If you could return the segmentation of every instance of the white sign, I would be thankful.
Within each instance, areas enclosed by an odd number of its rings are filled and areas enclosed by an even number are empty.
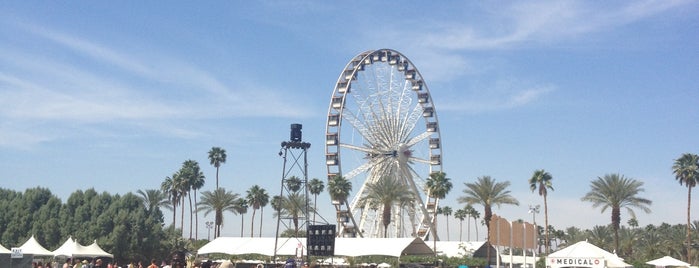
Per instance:
[[[547,266],[554,268],[557,267],[581,267],[602,268],[605,266],[605,262],[604,258],[590,258],[568,257],[547,257],[548,262]]]
[[[22,248],[11,248],[11,258],[23,258]]]

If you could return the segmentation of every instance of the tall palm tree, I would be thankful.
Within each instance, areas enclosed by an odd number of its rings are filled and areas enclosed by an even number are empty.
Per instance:
[[[139,197],[143,202],[149,214],[151,214],[160,207],[163,207],[168,209],[172,209],[171,203],[170,203],[168,195],[164,192],[158,189],[149,189],[145,191],[139,189],[137,192],[140,196]]]
[[[294,226],[294,233],[295,237],[299,237],[299,220],[306,212],[306,195],[298,192],[293,192],[288,195],[281,198],[281,208],[277,213],[285,216],[291,218],[292,222]]]
[[[621,220],[620,213],[621,208],[626,208],[631,216],[635,218],[635,214],[632,208],[637,208],[642,210],[647,213],[651,211],[649,207],[652,203],[652,201],[638,196],[639,193],[644,191],[643,182],[632,179],[619,174],[607,174],[603,177],[599,177],[590,183],[591,190],[580,200],[591,202],[594,209],[600,206],[603,213],[607,208],[611,208],[612,212],[611,218],[615,241],[615,250],[619,253],[619,236],[618,232]]]
[[[277,195],[273,196],[270,202],[272,208],[277,214],[282,210],[283,206],[283,199],[281,196]]]
[[[474,226],[477,230],[477,224],[476,219],[480,216],[477,210],[470,205],[466,205],[464,208],[467,217],[469,218],[467,222],[467,237],[468,241],[471,241],[470,234],[470,219],[473,218],[474,220]],[[476,242],[478,239],[477,231],[476,230]]]
[[[690,222],[691,192],[692,188],[696,186],[697,182],[699,182],[699,155],[686,153],[679,158],[675,160],[672,168],[676,179],[681,185],[685,185],[688,189],[687,210],[686,242],[686,259],[688,263],[691,263],[691,249]]]
[[[223,214],[224,211],[229,211],[235,214],[239,213],[237,209],[239,204],[237,202],[239,195],[230,191],[225,190],[225,188],[219,188],[212,191],[208,191],[202,192],[200,207],[198,209],[204,212],[205,216],[212,212],[215,212],[215,238],[220,236],[221,232],[221,227],[224,221]]]
[[[240,237],[243,237],[244,219],[244,214],[246,214],[248,209],[248,205],[246,200],[243,198],[237,198],[235,202],[236,203],[236,207],[235,209],[237,214],[241,215],[241,224]]]
[[[219,186],[219,169],[222,164],[226,162],[227,155],[225,149],[223,149],[219,147],[212,147],[210,151],[208,153],[208,157],[210,161],[210,164],[213,165],[216,169],[216,187],[218,190]]]
[[[198,211],[192,209],[192,196],[194,196],[194,207],[197,207],[196,194],[198,189],[202,188],[205,181],[205,177],[197,161],[191,160],[191,159],[184,162],[182,166],[182,173],[185,177],[186,188],[188,193],[190,209],[190,235],[189,239],[192,240],[192,226],[196,226],[196,233],[198,233]],[[193,215],[196,216],[196,223],[192,224]]]
[[[293,193],[299,192],[303,184],[303,182],[300,178],[295,176],[290,176],[286,181],[286,185],[289,190]]]
[[[550,245],[549,244],[548,214],[547,200],[548,190],[553,191],[552,182],[552,178],[551,174],[542,169],[535,171],[532,176],[528,181],[529,182],[531,191],[533,192],[538,189],[539,196],[543,196],[544,201],[545,231],[544,229],[545,237],[545,253],[548,254]]]
[[[518,200],[511,195],[509,190],[506,189],[510,186],[510,181],[501,182],[497,182],[489,176],[481,176],[483,177],[478,177],[476,183],[465,183],[466,189],[463,190],[464,195],[458,198],[458,203],[465,203],[469,205],[480,204],[484,206],[484,219],[488,231],[487,241],[490,237],[490,223],[492,216],[492,205],[500,206],[506,204],[519,205]]]
[[[256,211],[262,208],[264,203],[266,205],[269,200],[269,196],[264,188],[263,188],[258,185],[254,185],[249,189],[247,191],[246,197],[245,197],[248,204],[253,210],[251,222],[251,230],[250,237],[254,237],[254,223]]]
[[[270,198],[266,191],[265,192],[263,198],[261,199],[260,206],[260,220],[258,237],[261,237],[263,226],[264,206],[265,207],[269,204],[270,200]]]
[[[319,194],[323,192],[325,187],[324,182],[317,178],[314,178],[309,181],[309,186],[308,184],[310,195],[311,193],[314,197],[313,221],[314,225],[316,221],[317,203],[317,198]]]
[[[337,175],[330,178],[328,182],[328,193],[330,194],[331,200],[336,201],[343,203],[346,203],[348,197],[352,189],[352,183],[348,180],[341,176]]]
[[[441,209],[440,214],[444,215],[446,218],[447,236],[447,241],[450,241],[449,226],[449,216],[451,216],[453,212],[452,208],[448,206],[443,206],[445,207],[441,207]]]
[[[179,172],[175,172],[172,176],[168,176],[161,184],[161,190],[166,193],[169,198],[169,201],[173,210],[173,229],[176,229],[176,219],[177,205],[179,204],[181,197],[178,184],[179,182]]]
[[[459,221],[459,242],[462,242],[462,228],[463,222],[467,217],[468,216],[466,213],[465,209],[457,209],[454,213],[454,217],[458,219]]]
[[[425,184],[428,191],[428,198],[434,198],[434,201],[428,201],[428,203],[433,203],[435,207],[433,211],[433,231],[432,233],[434,237],[434,246],[436,249],[437,231],[437,208],[438,200],[444,199],[451,190],[454,187],[449,178],[446,177],[446,173],[440,171],[431,173]]]
[[[407,199],[414,199],[415,197],[413,192],[404,184],[392,177],[382,177],[375,182],[366,185],[366,196],[362,197],[367,201],[382,206],[382,223],[384,227],[384,233],[383,231],[384,238],[386,238],[389,224],[391,223],[392,207],[396,204],[403,202]]]

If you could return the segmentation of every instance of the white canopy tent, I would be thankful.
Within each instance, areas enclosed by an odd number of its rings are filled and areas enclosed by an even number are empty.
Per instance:
[[[23,245],[19,247],[22,251],[23,254],[39,256],[51,256],[55,255],[53,253],[42,246],[37,242],[33,235],[23,244]]]
[[[87,253],[90,254],[90,257],[106,257],[113,258],[113,254],[111,254],[105,251],[98,245],[96,239],[92,244],[84,248],[86,248],[87,249]]]
[[[11,251],[4,247],[5,246],[0,245],[0,254],[11,254]]]
[[[603,268],[607,267],[614,268],[632,267],[632,265],[626,263],[619,257],[615,254],[613,254],[585,241],[581,241],[550,254],[546,259],[547,263],[547,267],[555,268],[570,267],[580,267]]]
[[[422,239],[416,238],[335,238],[335,256],[356,256],[377,255],[399,257],[403,255],[430,255],[434,253],[425,243]],[[249,254],[259,254],[273,257],[274,253],[275,237],[251,238],[219,237],[200,248],[198,254],[222,253],[234,255]],[[280,238],[277,242],[277,255],[296,255],[298,248],[305,248],[306,242],[306,238]]]
[[[670,256],[664,256],[664,257],[653,260],[646,262],[648,264],[653,265],[657,267],[688,267],[691,265],[690,264],[674,258]]]

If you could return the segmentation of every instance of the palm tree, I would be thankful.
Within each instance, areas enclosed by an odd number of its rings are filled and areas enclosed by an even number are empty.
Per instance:
[[[289,190],[293,193],[295,193],[299,191],[300,190],[303,183],[303,182],[300,178],[295,176],[290,176],[286,181],[286,185]]]
[[[262,188],[258,185],[254,185],[247,191],[246,200],[249,206],[251,206],[253,210],[251,222],[251,232],[250,236],[253,237],[254,235],[254,221],[257,210],[261,208],[268,203],[269,199],[269,195],[267,194],[266,190]]]
[[[590,183],[591,190],[580,200],[592,202],[593,209],[601,206],[601,212],[604,212],[607,208],[611,208],[612,212],[611,220],[615,239],[615,250],[619,253],[619,237],[618,232],[621,220],[620,213],[621,208],[626,208],[631,216],[635,218],[635,214],[632,208],[637,208],[642,210],[647,213],[651,211],[648,207],[653,202],[644,198],[638,197],[639,193],[644,191],[643,182],[632,179],[619,174],[607,174],[603,177],[599,177]]]
[[[383,206],[382,215],[382,223],[384,227],[384,238],[386,238],[389,224],[391,223],[391,214],[393,205],[397,203],[403,202],[408,199],[414,199],[415,197],[412,191],[408,187],[408,186],[391,177],[382,177],[375,182],[366,185],[366,196],[362,197],[368,202]]]
[[[196,203],[197,201],[196,195],[197,191],[203,187],[205,181],[205,177],[199,166],[198,162],[193,160],[188,160],[183,163],[182,168],[182,173],[185,177],[185,182],[188,193],[190,209],[190,235],[189,239],[192,240],[192,226],[196,226],[196,233],[198,233],[198,212],[192,209],[192,191],[193,193],[195,201],[194,207],[197,207]],[[196,215],[196,223],[192,224],[192,214]]]
[[[137,192],[140,196],[140,198],[143,202],[149,214],[152,214],[157,208],[162,207],[169,209],[172,209],[172,206],[166,193],[158,189],[150,189],[145,191],[145,192],[139,189]]]
[[[278,215],[283,208],[283,199],[281,196],[277,195],[276,195],[274,196],[273,196],[270,202],[272,208]]]
[[[348,198],[352,188],[351,182],[342,176],[337,175],[330,178],[328,182],[328,193],[330,194],[331,200],[336,201],[342,203],[346,203],[347,199]]]
[[[544,200],[545,228],[544,232],[545,234],[545,253],[548,254],[549,252],[549,241],[548,218],[547,195],[549,190],[553,191],[552,182],[552,177],[549,173],[542,169],[535,171],[532,176],[528,181],[529,182],[531,191],[533,192],[538,189],[539,196],[543,196]]]
[[[435,208],[433,214],[433,231],[432,233],[434,237],[435,247],[436,249],[437,232],[436,227],[437,229],[437,211],[436,207],[439,199],[444,199],[451,190],[453,186],[449,178],[446,177],[446,173],[440,171],[431,173],[425,184],[425,186],[428,191],[428,198],[434,198],[434,201],[428,201],[428,203],[434,204]]]
[[[489,176],[478,177],[476,183],[465,183],[466,189],[462,190],[465,195],[458,198],[458,203],[465,203],[469,205],[480,204],[484,206],[484,218],[485,224],[488,230],[488,236],[485,240],[489,240],[490,236],[490,221],[492,217],[492,205],[500,206],[506,204],[519,205],[518,200],[511,195],[509,190],[506,189],[510,186],[510,181],[501,182],[497,182]]]
[[[223,211],[229,211],[237,215],[238,202],[239,195],[225,190],[225,188],[219,188],[213,191],[208,191],[202,192],[201,205],[198,209],[204,212],[205,216],[212,212],[215,212],[215,238],[221,235],[221,227],[223,224]]]
[[[306,198],[305,194],[301,194],[297,192],[293,192],[287,196],[281,198],[281,208],[278,213],[287,217],[291,218],[294,226],[294,233],[295,237],[299,237],[299,220],[306,212]]]
[[[227,155],[225,149],[223,149],[219,147],[212,147],[210,151],[208,153],[208,157],[210,161],[210,164],[213,165],[216,169],[216,187],[218,190],[219,186],[219,169],[222,164],[226,162]]]
[[[235,209],[237,214],[241,215],[241,228],[240,237],[243,237],[244,216],[245,213],[247,213],[248,207],[247,201],[243,198],[237,198],[235,202],[236,203],[236,207]]]
[[[314,225],[316,221],[315,215],[316,217],[317,207],[317,196],[321,193],[323,192],[325,187],[324,182],[319,179],[315,178],[314,178],[309,181],[309,186],[308,184],[310,195],[311,193],[314,197],[313,221]]]
[[[441,208],[440,214],[445,215],[446,219],[447,235],[447,241],[450,241],[449,226],[449,216],[452,215],[453,211],[451,207],[447,206],[445,206]]]
[[[474,227],[476,230],[476,241],[478,240],[477,223],[477,218],[481,216],[480,215],[478,211],[470,205],[466,205],[464,208],[466,215],[469,219],[467,223],[467,237],[468,241],[471,241],[470,236],[470,218],[474,218]]]
[[[458,219],[459,221],[459,241],[462,242],[462,228],[463,222],[466,218],[468,216],[466,213],[465,209],[457,209],[454,213],[454,217]]]
[[[180,192],[178,188],[179,178],[179,172],[175,172],[172,176],[166,177],[165,179],[161,184],[161,190],[169,196],[169,201],[173,210],[173,222],[172,224],[174,229],[176,229],[176,219],[177,205],[179,204],[181,197]]]
[[[687,214],[686,239],[686,259],[688,263],[691,263],[691,249],[690,222],[691,192],[692,188],[696,186],[697,182],[699,182],[699,155],[687,153],[684,153],[680,158],[676,159],[673,165],[673,172],[680,185],[685,185],[688,189]]]

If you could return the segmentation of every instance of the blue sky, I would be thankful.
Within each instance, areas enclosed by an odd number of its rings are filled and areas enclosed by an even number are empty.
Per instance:
[[[675,158],[686,152],[699,153],[699,1],[674,1],[486,1],[400,2],[366,1],[226,1],[202,3],[180,2],[100,2],[86,1],[56,2],[12,1],[0,5],[0,186],[20,191],[37,186],[47,187],[64,201],[74,190],[91,188],[120,194],[156,188],[188,158],[199,161],[209,181],[203,190],[214,189],[215,169],[208,164],[207,152],[213,145],[225,148],[229,159],[220,169],[221,185],[240,194],[257,183],[276,195],[279,188],[282,161],[277,155],[281,141],[288,140],[290,123],[303,123],[304,140],[312,144],[309,154],[309,177],[325,177],[324,144],[326,113],[336,79],[349,59],[366,50],[392,48],[409,57],[428,83],[441,124],[444,170],[455,184],[445,203],[457,209],[464,183],[484,175],[512,183],[510,190],[522,205],[495,210],[508,219],[530,219],[528,205],[542,204],[542,198],[530,192],[527,182],[534,170],[544,168],[553,175],[555,191],[549,194],[550,223],[558,228],[574,226],[585,228],[609,223],[611,216],[580,201],[593,178],[616,172],[645,182],[643,196],[654,201],[651,214],[636,211],[641,225],[686,222],[687,188],[677,184],[670,169]],[[224,228],[223,235],[238,235],[238,216],[226,215],[232,219]],[[274,223],[268,221],[263,235],[274,235]],[[458,239],[455,230],[458,222],[451,221],[451,239]],[[699,217],[699,202],[692,209],[693,218]],[[332,219],[333,211],[328,204],[325,217]],[[631,216],[623,210],[621,220],[625,223]]]

